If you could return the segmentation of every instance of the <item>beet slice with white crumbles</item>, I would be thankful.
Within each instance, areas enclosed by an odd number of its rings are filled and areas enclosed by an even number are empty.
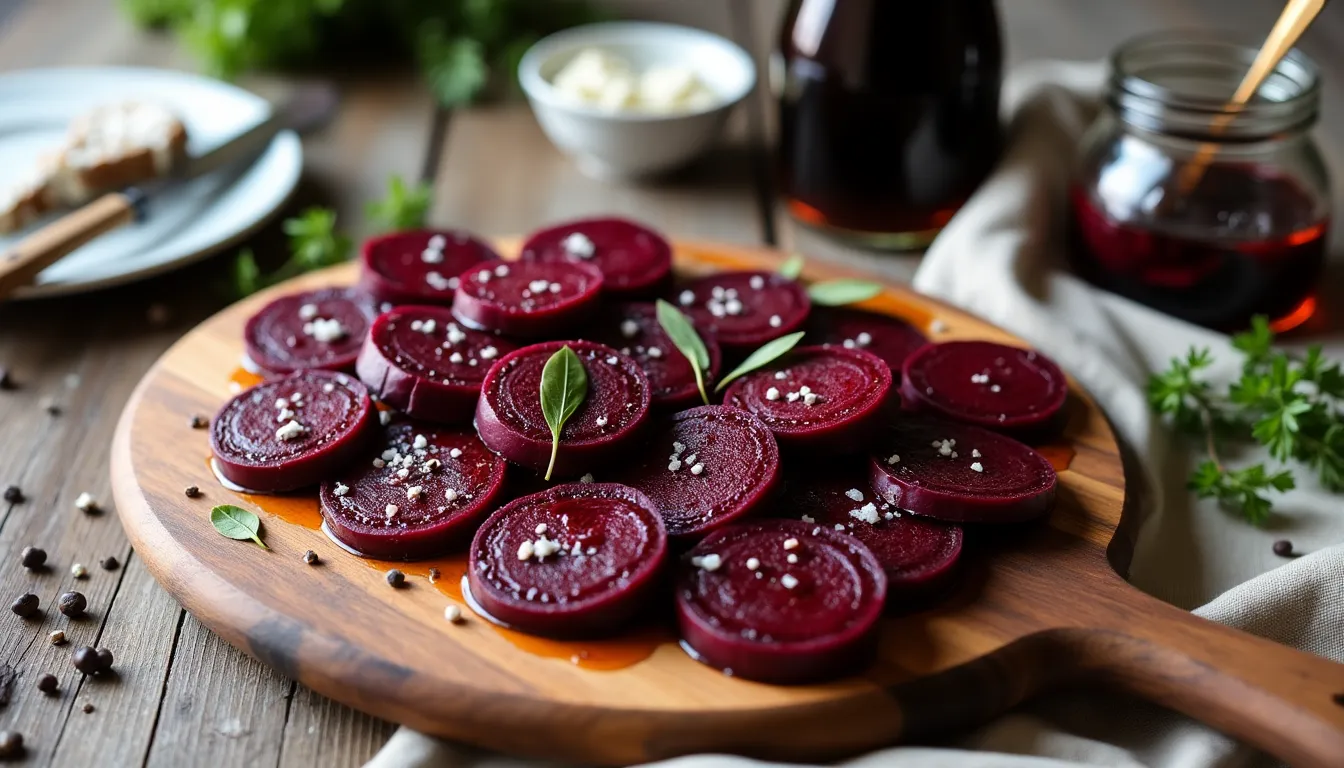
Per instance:
[[[945,419],[907,416],[884,430],[870,459],[870,489],[892,506],[924,516],[952,522],[1014,522],[1035,519],[1047,513],[1053,505],[1058,477],[1048,460],[1026,445],[1000,433]]]
[[[779,477],[779,451],[774,437],[760,420],[743,410],[721,406],[701,406],[676,413],[663,422],[658,432],[646,440],[641,458],[617,474],[617,479],[644,492],[655,502],[672,537],[695,537],[754,511],[769,497]]]
[[[361,291],[345,288],[328,288],[283,296],[267,304],[247,321],[244,333],[246,351],[242,366],[251,372],[267,376],[282,376],[306,369],[351,370],[375,313],[372,300]]]
[[[362,266],[359,285],[378,301],[396,304],[452,304],[458,285],[458,276],[469,267],[483,263],[492,265],[500,261],[500,257],[488,244],[466,232],[450,230],[424,230],[392,233],[366,240],[361,250]]]
[[[540,405],[541,374],[548,358],[567,345],[582,361],[588,380],[587,396],[564,424],[553,472],[560,477],[601,472],[630,448],[630,441],[647,421],[651,399],[649,380],[637,363],[609,347],[589,341],[555,341],[526,346],[501,357],[485,376],[474,422],[485,445],[511,462],[542,472],[548,467],[552,451],[552,435]]]
[[[211,424],[211,444],[214,468],[223,479],[243,489],[258,492],[282,492],[316,485],[361,457],[378,430],[378,421],[367,389],[356,378],[343,373],[311,370],[264,382],[240,393],[223,406]]]
[[[472,430],[447,428],[416,422],[398,422],[384,429],[380,452],[323,482],[319,494],[323,519],[329,534],[349,548],[365,556],[384,559],[415,560],[438,556],[454,545],[469,539],[498,498],[505,481],[505,462],[487,449]]]
[[[907,359],[903,369],[902,396],[906,409],[928,411],[963,422],[1016,434],[1038,434],[1061,426],[1062,409],[1067,397],[1067,381],[1061,369],[1047,357],[1035,351],[984,341],[951,341],[925,346]]]
[[[859,467],[851,466],[799,481],[789,481],[780,506],[789,516],[854,536],[876,555],[888,578],[888,605],[895,609],[911,607],[944,592],[954,579],[963,548],[964,532],[960,526],[903,513],[870,490],[867,473]]]
[[[523,244],[520,257],[522,261],[554,262],[558,261],[587,263],[599,269],[604,277],[603,290],[613,296],[636,297],[652,296],[671,283],[672,247],[662,235],[647,227],[626,219],[609,217],[569,221],[534,233]]]
[[[599,270],[586,263],[562,262],[517,262],[471,269],[460,275],[453,310],[460,322],[472,328],[523,338],[555,338],[579,327],[593,317],[598,307],[603,278]]]
[[[357,371],[360,378],[383,403],[416,419],[444,423],[468,422],[472,419],[485,375],[497,359],[516,349],[516,345],[497,336],[461,327],[448,308],[428,306],[401,306],[379,316],[374,322],[358,358]]]
[[[637,490],[612,483],[576,483],[562,485],[512,501],[490,516],[479,529],[471,545],[466,579],[472,606],[493,621],[532,634],[560,637],[590,637],[608,634],[628,623],[650,603],[667,555],[667,534],[652,502]]]
[[[814,307],[808,318],[806,338],[809,344],[821,344],[838,345],[848,349],[858,349],[871,353],[884,360],[898,375],[906,359],[929,341],[915,326],[899,318],[856,309],[829,307]]]
[[[676,589],[677,614],[684,647],[697,659],[734,676],[768,683],[793,684],[825,681],[863,670],[874,659],[887,587],[887,578],[877,558],[857,538],[796,520],[778,519],[734,524],[711,533],[683,557]]]
[[[700,278],[690,283],[677,293],[676,302],[695,322],[698,327],[715,336],[726,351],[746,353],[770,340],[798,330],[806,322],[811,306],[806,292],[799,283],[770,272],[743,272],[723,272]]]
[[[805,448],[842,452],[860,452],[866,449],[866,442],[879,428],[885,402],[892,389],[892,373],[884,361],[865,351],[831,346],[797,347],[772,367],[745,375],[731,383],[724,394],[724,404],[749,411],[770,428],[783,448]]]
[[[657,318],[655,305],[651,303],[632,302],[615,305],[606,312],[589,335],[595,340],[609,345],[635,360],[649,377],[653,406],[667,408],[685,407],[701,402],[700,393],[691,363],[677,348],[662,328]],[[709,369],[703,372],[707,393],[720,369],[722,356],[718,345],[712,336],[706,335],[701,337],[709,356]]]

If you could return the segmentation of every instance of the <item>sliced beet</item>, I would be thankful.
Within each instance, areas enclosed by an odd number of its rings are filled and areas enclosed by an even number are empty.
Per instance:
[[[779,476],[779,451],[774,437],[760,420],[743,410],[721,406],[699,406],[673,415],[664,422],[659,432],[645,441],[642,457],[618,474],[619,480],[646,493],[656,503],[671,536],[692,537],[716,528],[755,510],[773,491]]]
[[[461,322],[470,327],[511,336],[530,338],[555,337],[580,326],[595,314],[603,281],[601,272],[589,264],[561,262],[516,262],[469,270],[460,275],[453,312]]]
[[[305,369],[352,370],[361,345],[375,313],[372,300],[360,291],[344,288],[329,288],[284,296],[272,301],[249,319],[244,332],[246,355],[243,364],[249,371],[268,376],[281,376]]]
[[[870,488],[891,505],[920,515],[955,522],[1020,522],[1046,514],[1054,503],[1057,475],[1048,460],[1029,447],[1005,435],[966,424],[935,418],[907,417],[891,426],[877,442],[877,449],[870,458]]]
[[[567,344],[582,360],[588,379],[587,396],[563,426],[554,471],[560,477],[600,471],[630,448],[629,441],[647,421],[651,397],[648,378],[634,361],[607,346],[587,341],[553,341],[527,346],[503,356],[486,374],[476,412],[476,425],[482,440],[489,448],[510,461],[543,472],[551,460],[552,436],[540,406],[540,383],[543,366],[554,353]]]
[[[798,347],[773,366],[745,375],[729,385],[724,396],[724,404],[749,411],[759,418],[775,435],[781,446],[787,448],[808,448],[842,452],[865,451],[867,439],[877,432],[882,420],[883,407],[892,388],[892,374],[885,362],[870,353],[833,346]]]
[[[807,323],[807,339],[809,344],[830,344],[869,352],[884,360],[895,372],[901,371],[904,361],[913,353],[927,343],[926,337],[914,326],[896,317],[854,309],[826,307],[814,307]]]
[[[887,585],[886,575],[876,557],[855,537],[799,521],[778,519],[730,525],[710,534],[683,558],[676,591],[678,617],[684,644],[696,659],[738,677],[770,683],[791,684],[823,681],[860,671],[874,659]]]
[[[960,526],[904,514],[871,491],[866,473],[852,465],[847,469],[821,473],[802,481],[789,481],[782,505],[789,516],[854,536],[871,550],[881,564],[888,578],[888,604],[898,608],[942,592],[953,579],[963,546],[964,533]]]
[[[810,311],[810,301],[803,287],[797,282],[769,272],[724,272],[693,281],[677,294],[677,304],[702,328],[715,336],[726,351],[748,352],[770,340],[797,330],[802,327]]]
[[[403,306],[392,309],[375,320],[358,359],[357,370],[360,379],[387,405],[417,419],[445,423],[467,422],[472,418],[485,374],[498,358],[516,349],[516,345],[499,337],[459,326],[449,308],[428,306]]]
[[[363,244],[360,285],[378,301],[396,304],[429,304],[448,305],[452,303],[460,274],[473,265],[498,262],[501,258],[488,244],[465,232],[450,230],[394,232],[368,240]]]
[[[594,218],[566,222],[532,234],[522,246],[520,260],[548,262],[564,261],[588,263],[598,268],[604,276],[604,290],[609,294],[629,297],[652,296],[671,282],[671,246],[665,238],[654,230],[629,220],[618,218]]]
[[[224,479],[244,489],[260,492],[280,492],[316,485],[357,459],[375,437],[378,423],[367,389],[355,378],[342,373],[311,370],[264,382],[240,393],[223,406],[211,424],[211,444],[215,469]]]
[[[505,481],[505,462],[488,450],[471,429],[454,429],[413,422],[394,423],[385,430],[378,453],[364,456],[364,460],[323,482],[319,496],[325,526],[337,540],[363,555],[384,559],[413,560],[440,555],[456,543],[469,539],[498,497]]]
[[[913,410],[926,410],[967,423],[1015,433],[1036,433],[1058,425],[1067,394],[1066,378],[1058,366],[1048,358],[1034,351],[984,341],[952,341],[927,345],[908,358],[903,369],[902,396],[906,407]]]
[[[691,364],[675,346],[659,324],[654,303],[632,303],[615,304],[598,322],[591,335],[596,340],[618,349],[638,363],[648,376],[652,390],[652,401],[655,406],[671,408],[685,407],[702,401]],[[702,338],[710,359],[709,371],[704,372],[707,393],[721,365],[721,352],[714,338],[706,334]]]
[[[631,620],[651,599],[667,553],[667,534],[652,502],[638,490],[611,483],[577,483],[559,486],[515,500],[491,515],[476,533],[469,555],[467,580],[473,604],[496,622],[533,634],[566,637],[598,636],[610,633]]]

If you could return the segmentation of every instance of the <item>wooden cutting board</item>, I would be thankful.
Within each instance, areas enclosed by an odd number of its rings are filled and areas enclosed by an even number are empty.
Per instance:
[[[228,308],[183,337],[146,375],[125,409],[114,441],[112,479],[118,511],[137,552],[160,583],[203,623],[239,648],[329,697],[416,729],[519,755],[617,765],[710,750],[797,761],[828,759],[892,743],[930,738],[983,721],[1044,689],[1067,684],[1106,684],[1161,703],[1249,741],[1295,766],[1344,765],[1344,666],[1213,624],[1151,598],[1124,583],[1135,531],[1122,520],[1126,485],[1116,440],[1102,412],[1075,387],[1062,440],[1043,449],[1061,469],[1058,504],[1046,524],[968,533],[967,566],[957,592],[929,611],[885,620],[879,661],[861,677],[808,687],[775,687],[731,678],[689,659],[666,626],[648,626],[609,642],[567,643],[538,640],[494,627],[470,613],[462,625],[444,620],[445,606],[459,604],[463,558],[400,566],[411,586],[393,591],[383,576],[394,564],[364,560],[343,551],[320,531],[315,496],[253,497],[224,490],[208,468],[208,431],[190,428],[191,415],[211,416],[236,387],[252,383],[238,368],[245,320],[279,293],[355,280],[354,264],[292,280]],[[866,308],[907,318],[938,340],[975,338],[1020,343],[1001,329],[893,284]],[[707,243],[678,243],[675,260],[682,275],[737,268],[775,268],[782,257],[778,252]],[[207,519],[211,506],[235,503],[260,513],[269,550],[219,537]],[[810,263],[806,279],[855,275]],[[310,548],[323,557],[320,566],[305,565],[300,555]],[[185,497],[189,484],[202,488],[201,498]]]

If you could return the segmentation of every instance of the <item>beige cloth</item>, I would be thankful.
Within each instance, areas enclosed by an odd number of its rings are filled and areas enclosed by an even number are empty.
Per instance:
[[[1132,502],[1143,523],[1131,570],[1131,582],[1152,594],[1209,618],[1344,662],[1344,546],[1330,546],[1344,541],[1344,502],[1307,483],[1277,503],[1278,513],[1266,528],[1256,529],[1189,495],[1183,483],[1197,449],[1171,437],[1150,415],[1142,389],[1148,375],[1193,344],[1212,347],[1225,375],[1233,375],[1236,363],[1225,337],[1187,325],[1086,286],[1059,269],[1065,219],[1064,194],[1078,137],[1091,119],[1104,73],[1100,65],[1044,62],[1016,70],[1005,85],[1005,104],[1013,123],[1011,147],[997,171],[956,216],[928,252],[913,282],[918,289],[966,308],[1019,335],[1058,360],[1101,404],[1138,460],[1129,484]],[[946,766],[1024,768],[1077,765],[1225,768],[1265,764],[1268,758],[1190,720],[1145,703],[1103,693],[1055,694],[1011,713],[952,744],[937,748],[896,747],[843,763],[853,768]],[[483,753],[401,729],[367,768],[473,768],[538,765]],[[699,755],[656,764],[666,768],[747,768],[771,764],[727,756]],[[1287,563],[1271,553],[1271,541],[1288,537],[1308,555]],[[1344,343],[1334,338],[1327,351],[1333,356],[1344,354]]]

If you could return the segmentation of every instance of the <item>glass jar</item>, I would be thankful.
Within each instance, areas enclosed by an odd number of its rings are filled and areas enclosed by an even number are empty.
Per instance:
[[[1328,174],[1309,132],[1319,116],[1319,78],[1313,62],[1295,49],[1281,62],[1246,108],[1236,110],[1227,103],[1256,55],[1255,47],[1168,33],[1139,38],[1122,46],[1114,56],[1104,107],[1082,142],[1079,170],[1071,190],[1072,232],[1071,258],[1076,271],[1094,284],[1195,324],[1226,331],[1243,329],[1255,314],[1267,315],[1278,330],[1286,330],[1308,320],[1315,308],[1314,291],[1323,268],[1331,209]]]
[[[990,171],[1002,146],[999,107],[1002,61],[999,21],[993,0],[938,0],[932,3],[885,0],[794,0],[784,23],[779,48],[771,62],[771,80],[779,107],[778,181],[788,210],[795,219],[869,246],[887,248],[914,248],[926,246]]]

